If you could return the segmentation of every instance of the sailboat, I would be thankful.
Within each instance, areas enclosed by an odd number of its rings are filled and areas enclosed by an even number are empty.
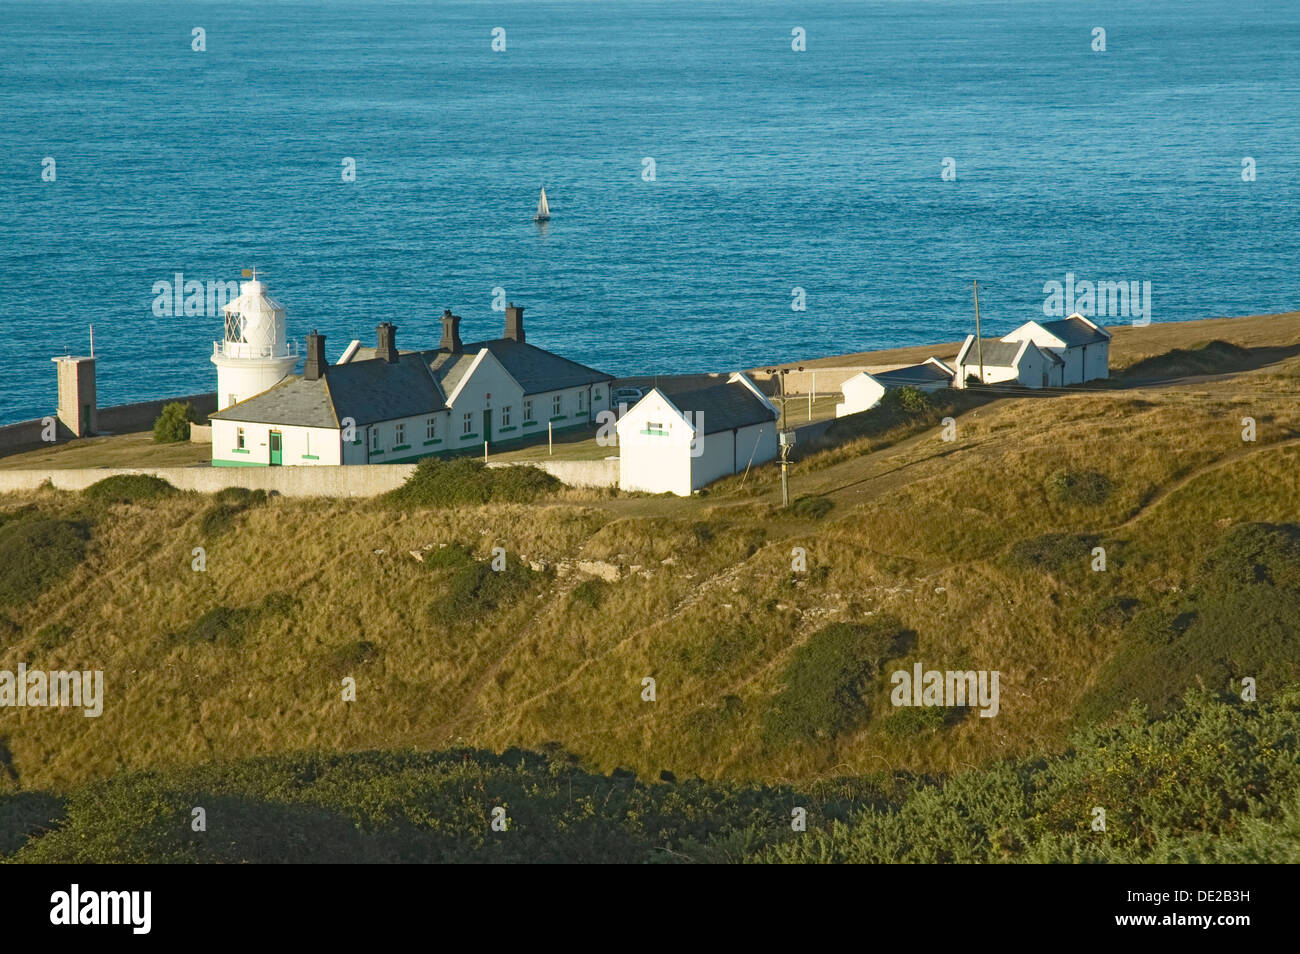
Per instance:
[[[544,187],[541,190],[540,197],[534,221],[540,223],[549,221],[550,217],[549,205]]]

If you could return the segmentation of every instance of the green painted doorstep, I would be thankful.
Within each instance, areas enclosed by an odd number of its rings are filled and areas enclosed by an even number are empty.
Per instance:
[[[215,467],[257,467],[268,466],[259,462],[238,460],[223,460],[214,458],[211,463]]]

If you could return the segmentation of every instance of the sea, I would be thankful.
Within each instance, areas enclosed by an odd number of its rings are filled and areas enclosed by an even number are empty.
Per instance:
[[[54,355],[88,353],[92,324],[101,406],[216,389],[211,343],[222,336],[222,317],[206,300],[186,314],[160,305],[178,275],[207,287],[254,267],[287,311],[290,336],[324,332],[331,361],[355,338],[371,345],[378,322],[394,322],[399,347],[435,347],[444,308],[461,315],[465,340],[500,336],[505,301],[525,306],[527,340],[613,374],[721,371],[856,351],[956,340],[973,330],[972,282],[979,280],[982,330],[996,335],[1044,314],[1050,282],[1122,282],[1150,288],[1151,322],[1300,309],[1300,4],[1292,0],[1145,0],[1141,3],[1038,0],[862,0],[718,2],[711,0],[3,0],[0,4],[0,424],[43,416],[55,407]],[[553,214],[543,227],[532,220],[543,185]],[[1105,325],[1144,319],[1100,314]]]

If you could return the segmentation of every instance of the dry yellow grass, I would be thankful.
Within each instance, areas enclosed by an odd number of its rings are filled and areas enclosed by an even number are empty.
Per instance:
[[[936,772],[1060,747],[1100,667],[1116,651],[1118,632],[1081,623],[1078,608],[1098,595],[1146,597],[1184,586],[1207,542],[1235,521],[1295,521],[1295,476],[1300,457],[1300,358],[1252,372],[1176,387],[999,400],[959,416],[956,441],[944,442],[937,429],[897,435],[884,451],[865,441],[812,456],[793,468],[796,493],[828,496],[836,507],[820,522],[772,512],[780,491],[772,465],[696,499],[613,497],[570,491],[547,503],[401,513],[368,502],[277,500],[237,518],[235,529],[209,540],[198,529],[209,499],[192,495],[98,511],[88,561],[31,605],[3,609],[21,631],[0,647],[0,667],[103,668],[108,696],[102,719],[54,710],[6,710],[4,734],[23,787],[58,787],[123,768],[165,765],[307,748],[442,747],[459,742],[499,749],[558,742],[598,767],[743,779],[806,779],[886,768]],[[899,738],[886,731],[888,709],[852,735],[779,748],[764,743],[761,722],[795,652],[827,623],[896,615],[916,633],[915,645],[887,668],[993,668],[1002,673],[999,718],[969,718],[941,733]],[[409,552],[458,541],[486,560],[494,547],[569,571],[544,577],[518,601],[449,625],[431,623],[426,610],[444,582]],[[1053,530],[1098,534],[1116,554],[1108,573],[1061,577],[1006,560],[1012,544]],[[213,607],[248,608],[279,592],[299,601],[291,614],[263,618],[238,647],[169,640]],[[1093,507],[1062,504],[1044,489],[1051,474],[1062,469],[1102,471],[1114,486],[1105,502]],[[358,701],[344,704],[332,653],[364,640],[376,644],[379,656],[354,667]],[[623,577],[592,604],[575,597],[579,560],[621,566]],[[0,499],[1,508],[33,503],[54,515],[86,508],[79,495],[46,492]],[[34,633],[48,623],[65,623],[75,635],[57,650],[37,650]],[[791,550],[807,550],[808,573],[791,573]],[[1242,442],[1241,417],[1257,419],[1258,441]],[[195,546],[207,549],[207,572],[190,570]],[[657,680],[657,701],[641,700],[643,678]]]

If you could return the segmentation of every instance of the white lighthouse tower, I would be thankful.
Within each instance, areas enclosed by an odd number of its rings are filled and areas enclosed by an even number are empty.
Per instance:
[[[268,389],[292,372],[298,360],[297,341],[290,343],[286,336],[285,310],[278,302],[267,295],[264,283],[258,280],[254,269],[251,280],[241,282],[241,295],[224,306],[225,324],[224,340],[215,342],[211,360],[218,368],[218,410],[224,409]]]

